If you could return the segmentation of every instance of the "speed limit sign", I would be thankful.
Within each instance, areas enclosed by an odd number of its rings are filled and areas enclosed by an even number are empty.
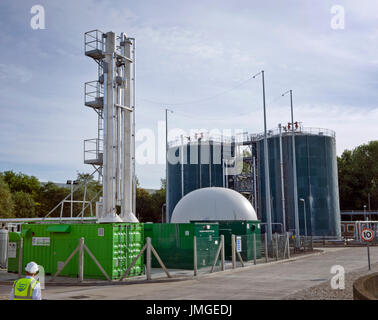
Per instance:
[[[363,228],[365,229],[362,229],[361,233],[361,237],[363,241],[367,242],[371,242],[374,238],[374,231],[372,229],[368,228]]]

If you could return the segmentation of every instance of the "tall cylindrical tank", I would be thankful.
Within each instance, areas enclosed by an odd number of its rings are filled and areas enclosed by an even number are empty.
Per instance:
[[[340,217],[338,183],[336,149],[335,135],[333,131],[324,129],[302,128],[295,131],[295,139],[298,197],[298,206],[300,234],[311,236],[340,236]],[[272,223],[282,223],[282,200],[280,154],[280,136],[275,132],[271,132],[268,141],[272,213]],[[295,231],[293,181],[293,164],[291,132],[283,132],[282,137],[283,169],[286,220],[287,231]],[[257,142],[259,160],[259,209],[259,214],[263,222],[266,222],[265,203],[264,168],[264,163],[263,159],[264,149],[263,139]]]
[[[182,144],[171,145],[168,150],[168,171],[167,184],[168,216],[171,217],[174,209],[179,200],[188,193],[197,189],[209,187],[223,187],[223,180],[224,176],[223,167],[223,159],[230,159],[233,155],[233,150],[230,143],[218,142],[220,141],[196,139],[194,141]]]
[[[2,268],[6,268],[7,261],[7,257],[8,239],[8,230],[4,229],[0,229],[0,267]]]

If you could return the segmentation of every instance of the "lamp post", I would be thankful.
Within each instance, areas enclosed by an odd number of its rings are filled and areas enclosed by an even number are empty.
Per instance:
[[[72,219],[73,215],[73,187],[74,183],[76,186],[78,183],[78,181],[76,180],[67,180],[66,184],[70,185],[71,192],[70,209],[70,216]]]
[[[264,125],[264,163],[265,185],[266,207],[267,225],[268,229],[267,231],[268,241],[271,242],[272,238],[272,228],[271,213],[271,209],[270,198],[271,200],[270,191],[270,182],[269,167],[268,150],[267,135],[266,112],[265,89],[264,69],[262,71],[254,75],[253,78],[254,78],[261,74],[262,78],[262,83],[263,103]]]
[[[167,108],[165,108],[165,112],[166,130],[166,223],[169,223],[169,201],[168,182],[168,112],[173,113],[173,111]]]
[[[306,213],[305,200],[302,198],[298,199],[302,202],[303,202],[303,206],[304,218],[304,222],[305,236],[307,239],[307,228]]]
[[[290,90],[286,92],[281,95],[284,96],[288,93],[290,93],[291,118],[292,140],[293,173],[293,183],[294,205],[295,228],[296,235],[300,236],[299,235],[299,221],[298,204],[297,183],[297,179],[296,160],[295,141],[294,122],[293,109],[293,105],[292,90]],[[298,247],[300,246],[300,240],[298,237],[296,242]]]

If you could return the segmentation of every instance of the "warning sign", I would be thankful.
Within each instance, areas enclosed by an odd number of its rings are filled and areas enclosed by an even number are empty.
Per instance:
[[[361,233],[361,237],[363,241],[367,242],[371,242],[374,238],[374,231],[372,229],[368,228],[363,228],[365,229],[362,229]]]
[[[8,258],[16,258],[17,254],[17,243],[15,242],[9,242],[8,245]]]

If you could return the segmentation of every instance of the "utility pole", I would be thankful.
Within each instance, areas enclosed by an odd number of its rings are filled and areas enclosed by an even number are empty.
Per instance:
[[[265,192],[266,200],[265,198],[266,205],[267,227],[268,228],[267,233],[268,237],[268,241],[271,242],[272,238],[272,226],[271,207],[270,182],[269,167],[268,150],[267,133],[266,112],[265,89],[265,85],[264,70],[263,70],[252,77],[254,78],[261,74],[262,76],[262,80],[263,102],[264,125],[264,162],[265,184]]]
[[[165,113],[166,131],[166,173],[166,223],[169,223],[169,213],[170,209],[169,202],[169,198],[168,179],[168,111],[172,113],[173,113],[173,111],[167,108],[165,108]]]
[[[292,90],[290,90],[281,95],[283,96],[285,95],[290,92],[291,119],[292,142],[292,146],[293,168],[293,184],[294,206],[295,227],[296,239],[296,243],[299,248],[300,244],[300,240],[299,237],[300,233],[299,224],[298,201],[297,184],[297,179],[296,160],[295,139],[294,125],[293,106]]]

